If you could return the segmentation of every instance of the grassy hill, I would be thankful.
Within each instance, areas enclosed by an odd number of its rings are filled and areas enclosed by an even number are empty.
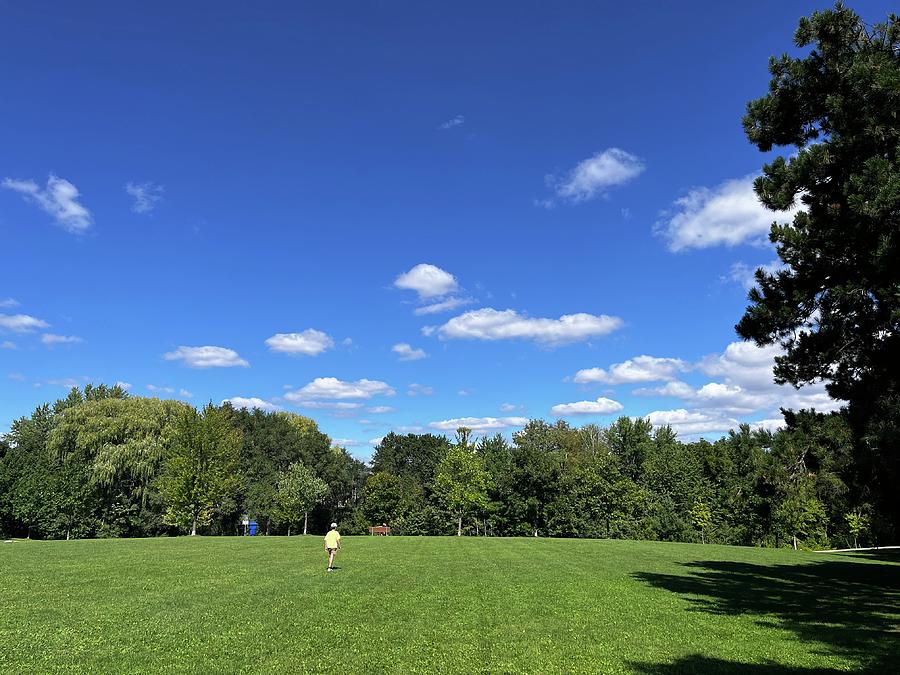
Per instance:
[[[257,537],[0,543],[0,672],[41,671],[124,671],[461,672],[810,673],[869,669],[885,672],[896,665],[900,650],[900,559],[875,555],[823,554],[691,544],[586,540],[368,537],[346,538],[334,573],[326,574],[320,537]]]

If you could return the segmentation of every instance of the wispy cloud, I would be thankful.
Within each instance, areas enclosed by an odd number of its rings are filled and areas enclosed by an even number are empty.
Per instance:
[[[216,367],[247,367],[251,365],[246,360],[242,359],[236,351],[226,348],[215,346],[200,346],[196,347],[180,346],[176,350],[164,354],[162,358],[168,361],[180,361],[188,367],[202,369]]]
[[[438,128],[444,130],[463,125],[465,122],[465,115],[456,115],[456,116],[440,124]]]
[[[665,358],[642,355],[611,366],[608,370],[601,368],[592,368],[579,370],[572,379],[577,383],[597,383],[615,384],[645,382],[673,380],[677,373],[689,370],[689,364],[678,358]]]
[[[435,390],[430,386],[417,383],[411,383],[407,389],[407,395],[411,397],[420,396],[432,396]]]
[[[426,352],[419,348],[413,348],[409,343],[398,343],[392,346],[392,351],[399,356],[399,361],[413,361],[423,359],[428,356]]]
[[[472,304],[474,300],[467,298],[461,298],[455,297],[449,299],[416,308],[413,314],[420,315],[429,315],[453,310],[466,305]]]
[[[134,198],[134,202],[132,206],[132,211],[142,214],[149,213],[155,209],[156,205],[162,198],[164,187],[152,182],[135,183],[129,182],[123,187],[127,193]]]
[[[49,327],[48,323],[32,316],[23,314],[11,315],[0,313],[0,330],[10,331],[20,333],[32,332],[32,331]]]
[[[546,182],[555,192],[555,199],[536,200],[538,204],[550,208],[554,206],[557,199],[572,203],[577,203],[593,199],[604,194],[611,188],[625,184],[640,175],[646,168],[644,162],[639,157],[618,148],[609,148],[582,161],[564,176],[547,175]]]
[[[8,298],[4,299],[0,299],[0,308],[14,308],[19,306],[20,304],[18,301],[12,298]]]
[[[17,345],[13,342],[8,340],[6,341],[0,342],[0,349],[14,350],[17,349]]]
[[[19,193],[27,200],[35,204],[52,217],[58,224],[71,233],[79,234],[87,231],[92,226],[92,217],[90,211],[78,202],[79,192],[75,186],[67,180],[50,175],[46,187],[42,189],[35,181],[29,179],[25,180],[6,178],[0,183],[0,187],[12,190]]]
[[[52,346],[66,344],[74,344],[83,342],[83,338],[76,336],[68,336],[49,333],[46,333],[41,336],[41,341],[43,345]]]

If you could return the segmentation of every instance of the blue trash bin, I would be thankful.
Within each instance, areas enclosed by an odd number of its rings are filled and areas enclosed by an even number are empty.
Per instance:
[[[257,531],[258,525],[256,521],[251,521],[249,524],[249,535],[251,536],[255,536],[257,535]]]

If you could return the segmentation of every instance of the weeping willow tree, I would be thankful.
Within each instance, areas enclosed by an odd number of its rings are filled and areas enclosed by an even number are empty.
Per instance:
[[[61,414],[48,440],[48,448],[52,457],[67,467],[81,467],[91,487],[100,493],[102,528],[112,534],[123,534],[128,528],[127,521],[146,509],[149,502],[160,501],[155,486],[166,453],[174,438],[176,421],[180,413],[190,407],[184,403],[149,398],[132,397],[91,400],[67,407]],[[110,520],[126,521],[114,526]]]

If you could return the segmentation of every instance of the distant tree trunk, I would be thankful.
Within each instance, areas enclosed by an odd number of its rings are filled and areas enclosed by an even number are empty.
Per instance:
[[[307,535],[308,516],[308,512],[304,512],[304,520],[303,535]]]
[[[462,515],[460,514],[458,518],[458,527],[457,536],[461,536],[462,532]]]
[[[291,527],[289,524],[287,532],[287,536],[290,537],[291,535]]]
[[[475,519],[476,531],[476,537],[479,536],[479,523],[477,519]]]
[[[70,532],[67,528],[66,533],[66,540],[69,541],[70,539]]]
[[[191,536],[196,536],[197,532],[197,521],[195,517],[192,523]]]
[[[793,550],[795,550],[796,551],[798,547],[797,543],[797,539],[796,535],[793,535],[792,539],[793,541]]]

